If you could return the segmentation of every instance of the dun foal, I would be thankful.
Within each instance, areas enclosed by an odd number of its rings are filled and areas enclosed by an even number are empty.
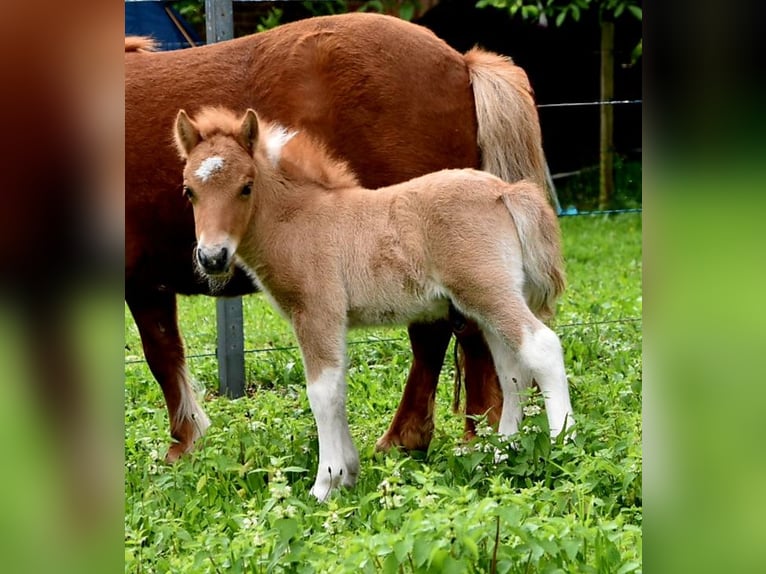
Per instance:
[[[245,269],[274,305],[291,323],[301,348],[308,382],[308,396],[319,434],[319,470],[311,493],[323,500],[334,487],[354,485],[359,469],[359,458],[349,432],[346,413],[345,344],[348,327],[434,320],[448,316],[450,305],[479,323],[490,347],[504,394],[499,433],[516,433],[522,415],[519,394],[535,380],[543,393],[551,433],[554,437],[574,423],[559,338],[537,318],[549,316],[564,285],[557,220],[541,189],[529,182],[507,183],[490,174],[470,169],[441,171],[374,191],[362,188],[345,163],[335,160],[311,137],[260,121],[252,109],[240,118],[224,108],[205,108],[192,121],[182,109],[177,115],[174,136],[180,154],[184,161],[184,193],[193,205],[197,241],[196,258],[201,272],[213,282],[227,276],[235,265]]]

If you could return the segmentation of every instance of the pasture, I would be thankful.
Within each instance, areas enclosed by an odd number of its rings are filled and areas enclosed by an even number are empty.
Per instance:
[[[160,389],[144,362],[137,331],[126,307],[125,458],[125,572],[640,572],[642,552],[641,425],[641,214],[561,219],[568,283],[552,326],[562,340],[578,432],[575,442],[550,444],[540,398],[531,395],[522,431],[516,437],[517,449],[488,431],[471,444],[462,443],[462,419],[451,412],[454,367],[450,351],[437,396],[436,431],[428,453],[374,453],[374,441],[384,432],[399,401],[411,356],[404,328],[352,331],[349,348],[349,424],[362,461],[357,487],[334,494],[327,503],[318,503],[309,494],[318,453],[316,430],[308,404],[299,350],[286,322],[276,315],[261,296],[248,296],[244,303],[247,358],[248,397],[232,401],[215,397],[217,373],[215,353],[215,301],[209,297],[180,298],[179,315],[192,374],[208,391],[204,405],[213,423],[196,452],[170,467],[161,462],[167,443],[167,414]]]

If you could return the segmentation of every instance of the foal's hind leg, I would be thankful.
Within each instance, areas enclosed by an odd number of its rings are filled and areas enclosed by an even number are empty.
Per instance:
[[[521,404],[523,391],[528,388],[531,382],[529,376],[517,359],[516,355],[502,338],[498,336],[490,329],[484,328],[484,335],[493,358],[503,396],[503,402],[498,429],[499,434],[510,435],[517,433],[522,417],[522,408]]]
[[[399,446],[409,450],[427,450],[432,437],[434,426],[433,418],[435,395],[439,376],[451,335],[451,326],[446,320],[426,324],[411,324],[408,329],[413,355],[413,361],[398,408],[388,430],[377,440],[376,449],[387,450],[393,446]]]
[[[525,320],[521,322],[521,329],[503,330],[490,327],[484,331],[496,364],[503,388],[505,402],[515,399],[514,407],[504,408],[499,431],[504,434],[511,434],[518,430],[518,424],[521,419],[520,394],[534,379],[540,389],[544,399],[551,436],[555,437],[574,423],[573,411],[571,405],[562,351],[559,339],[553,331],[529,313]]]
[[[153,374],[161,386],[168,410],[172,437],[175,442],[170,445],[166,455],[166,460],[171,463],[193,448],[195,440],[203,434],[210,424],[209,419],[197,402],[186,369],[183,343],[178,327],[175,294],[153,290],[126,287],[126,300],[136,323],[141,336],[145,357]]]

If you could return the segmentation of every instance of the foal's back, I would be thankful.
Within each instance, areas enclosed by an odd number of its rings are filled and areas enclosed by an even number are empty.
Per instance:
[[[325,275],[324,281],[336,281],[346,292],[352,312],[351,324],[402,322],[410,320],[420,306],[426,315],[442,316],[447,307],[435,308],[428,303],[447,297],[440,283],[449,269],[457,266],[472,270],[483,259],[493,262],[505,259],[510,252],[520,261],[520,251],[513,219],[502,199],[503,194],[521,192],[538,194],[541,208],[548,205],[542,190],[530,183],[510,185],[488,173],[471,169],[439,171],[399,184],[374,190],[354,188],[321,192],[307,188],[301,196],[302,213],[299,219],[303,233],[295,233],[296,220],[283,230],[284,242],[304,243],[301,237],[322,237],[323,241],[295,247],[299,251],[310,251]],[[380,314],[380,308],[389,310],[387,318]]]

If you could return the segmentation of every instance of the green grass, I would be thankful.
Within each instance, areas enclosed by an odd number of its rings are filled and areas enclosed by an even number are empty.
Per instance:
[[[218,382],[213,358],[190,359],[190,370],[209,392],[204,405],[213,423],[197,452],[170,467],[160,462],[168,441],[166,413],[162,396],[145,363],[126,364],[126,478],[125,545],[126,572],[636,572],[642,569],[641,354],[641,215],[630,214],[614,217],[582,217],[562,219],[569,285],[559,305],[555,328],[562,338],[577,424],[576,441],[551,445],[545,434],[545,413],[525,419],[526,430],[517,435],[518,450],[491,433],[465,448],[462,442],[462,419],[450,412],[453,366],[450,352],[437,396],[435,436],[428,453],[373,453],[375,439],[385,431],[398,402],[411,357],[404,328],[351,332],[351,340],[383,339],[349,346],[349,414],[351,431],[361,455],[361,473],[356,488],[335,493],[327,503],[318,503],[309,495],[318,455],[315,427],[306,396],[298,349],[255,352],[246,356],[248,396],[234,401],[214,396]],[[247,349],[283,348],[296,345],[286,323],[269,309],[261,296],[244,298]],[[215,303],[210,298],[183,298],[179,312],[190,355],[215,351]],[[126,359],[142,359],[136,328],[126,310]]]
[[[573,175],[556,181],[556,192],[560,203],[563,209],[574,207],[581,211],[598,210],[598,192],[593,190],[599,190],[599,167],[596,165],[585,169]],[[614,194],[608,207],[612,209],[627,209],[638,208],[642,206],[642,161],[628,160],[616,154],[614,165]]]

